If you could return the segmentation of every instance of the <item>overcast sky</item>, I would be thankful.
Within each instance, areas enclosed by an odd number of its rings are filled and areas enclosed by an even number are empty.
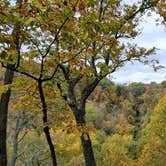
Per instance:
[[[158,15],[153,13],[151,17],[146,16],[141,24],[141,28],[143,28],[142,34],[137,37],[135,41],[139,46],[143,46],[147,48],[151,48],[154,46],[158,48],[157,54],[152,56],[153,58],[158,59],[162,65],[166,67],[166,29],[165,27],[161,25],[157,26],[155,20],[155,19],[160,17]],[[142,82],[149,83],[153,81],[158,82],[158,83],[164,80],[166,80],[166,68],[160,70],[156,72],[154,71],[152,67],[143,65],[144,64],[137,63],[133,63],[135,64],[128,64],[111,75],[112,76],[112,80],[117,83],[123,83],[138,82]]]
[[[147,48],[151,48],[154,46],[158,48],[160,50],[158,50],[156,55],[151,57],[159,60],[162,65],[166,67],[166,27],[162,26],[163,25],[156,26],[156,24],[155,20],[160,17],[156,14],[154,12],[150,18],[146,16],[140,26],[143,30],[141,34],[136,38],[135,43],[136,43],[140,46],[142,46]],[[154,81],[159,83],[160,82],[164,80],[166,80],[166,68],[160,70],[156,72],[154,71],[152,67],[143,65],[144,64],[137,63],[133,63],[135,64],[127,64],[123,67],[114,73],[110,76],[111,80],[112,80],[117,83],[123,83],[140,82],[149,83]],[[139,2],[136,0],[125,0],[123,1],[129,3],[127,4],[131,4],[134,2]]]

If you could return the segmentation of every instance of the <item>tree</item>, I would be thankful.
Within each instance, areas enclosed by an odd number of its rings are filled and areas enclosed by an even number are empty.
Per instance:
[[[16,116],[17,117],[15,130],[13,138],[13,150],[11,158],[11,161],[9,165],[11,166],[15,166],[16,165],[16,161],[18,157],[17,154],[18,154],[17,150],[18,152],[18,145],[20,141],[19,139],[19,135],[27,123],[28,122],[26,118],[25,119],[26,114],[25,116],[25,111],[19,111]],[[22,138],[23,140],[23,137],[27,134],[25,133]]]
[[[127,98],[128,95],[128,91],[125,86],[121,85],[117,85],[116,90],[116,95],[117,97],[124,96],[122,97]]]
[[[77,8],[77,18],[71,21],[69,25],[67,25],[68,31],[63,40],[68,41],[64,46],[62,41],[61,48],[67,52],[66,58],[59,66],[62,71],[64,76],[62,79],[57,85],[62,93],[62,95],[70,107],[75,117],[78,126],[86,126],[85,116],[86,112],[85,107],[86,101],[95,88],[101,80],[121,67],[128,61],[137,60],[141,61],[141,57],[146,57],[154,51],[154,49],[148,50],[136,46],[130,43],[126,44],[122,42],[122,39],[131,38],[135,38],[138,34],[136,28],[139,23],[139,17],[141,17],[146,10],[156,5],[157,1],[144,1],[139,5],[128,5],[118,0],[114,1],[110,0],[106,1],[101,0],[97,2],[93,1],[79,2]],[[96,165],[92,147],[92,143],[88,131],[82,131],[81,139],[84,155],[86,166]],[[76,48],[78,48],[78,44],[81,51],[76,54],[74,54]],[[69,62],[69,59],[74,59]],[[70,58],[67,58],[70,54]]]
[[[131,86],[131,92],[134,98],[135,97],[136,98],[140,96],[146,92],[146,88],[145,84],[141,83],[132,83]]]
[[[165,157],[166,153],[165,148],[166,150],[166,131],[165,127],[166,119],[166,96],[164,96],[159,102],[154,111],[154,114],[152,115],[150,123],[149,123],[145,129],[145,133],[142,145],[143,145],[143,147],[141,153],[140,161],[143,165],[150,166],[158,166],[163,165],[166,163],[166,159]]]
[[[9,6],[8,10],[2,10],[0,14],[2,15],[1,23],[3,34],[1,57],[2,66],[6,68],[25,75],[36,81],[42,104],[44,130],[52,153],[52,157],[55,164],[54,148],[50,138],[47,115],[47,106],[44,95],[43,88],[44,82],[53,80],[55,77],[54,83],[58,81],[57,85],[62,96],[72,111],[75,117],[78,126],[82,126],[81,134],[81,138],[85,160],[87,166],[96,165],[90,137],[86,127],[85,115],[86,111],[85,108],[86,100],[93,91],[99,82],[109,74],[114,72],[119,68],[123,66],[126,62],[134,60],[142,60],[154,52],[154,48],[149,50],[141,48],[134,44],[122,42],[122,39],[135,38],[138,34],[136,28],[139,23],[139,18],[143,15],[146,10],[155,6],[158,0],[152,0],[144,1],[140,4],[129,5],[119,0],[97,1],[93,1],[89,0],[85,1],[58,1],[60,2],[45,0],[43,1],[37,0],[24,3],[19,9],[19,14],[13,6]],[[21,42],[25,49],[20,48],[17,54],[15,49],[10,50],[7,46],[13,41],[13,35],[10,34],[13,25],[20,25],[22,30],[18,31],[18,35],[14,34],[14,36],[21,36]],[[11,67],[6,64],[14,64],[14,67]],[[12,53],[12,61],[8,56]],[[6,25],[8,29],[6,34]]]
[[[11,91],[10,86],[6,91],[1,94],[0,105],[0,165],[4,165],[3,166],[7,165],[7,148],[6,144],[7,136],[7,127],[8,111],[8,107],[11,94]],[[17,30],[19,30],[19,25],[13,27],[12,34],[16,34],[15,35],[13,43],[10,43],[9,49],[13,50],[14,48],[19,55],[19,49],[20,45],[19,40],[20,40],[18,34],[17,35]],[[14,71],[7,68],[5,72],[4,81],[4,85],[9,85],[13,82],[14,72]],[[3,7],[7,8],[9,4],[8,3],[8,2],[3,1],[0,3]],[[3,39],[3,30],[0,35],[0,44],[2,47]],[[22,2],[22,0],[17,0],[18,7],[19,6],[20,6]],[[13,66],[13,64],[7,64],[7,67],[12,68]],[[5,27],[6,25],[5,29],[8,30],[8,28],[6,24]],[[10,54],[8,58],[12,57],[10,56]]]
[[[157,5],[158,13],[159,13],[162,18],[163,16],[164,21],[163,22],[165,25],[166,17],[166,10],[165,12],[166,5],[164,0],[160,0]]]
[[[7,152],[6,148],[7,132],[7,119],[8,111],[8,107],[11,91],[10,87],[5,93],[4,91],[1,95],[0,106],[0,165],[5,165],[3,166],[7,165]],[[10,70],[6,70],[5,74],[4,85],[7,85],[12,83],[13,77],[14,72]]]
[[[120,135],[116,134],[111,137],[108,137],[105,143],[103,143],[101,151],[101,155],[103,156],[102,163],[103,161],[102,165],[107,166],[126,166],[128,165],[133,166],[135,165],[133,160],[128,156],[128,148],[130,143],[132,139],[133,138],[129,135]]]
[[[49,29],[48,28],[50,21],[53,17],[52,13],[47,17],[47,21],[42,19],[45,19],[43,14],[44,6],[50,10],[49,5],[46,0],[41,7],[39,2],[32,2],[28,3],[26,0],[24,3],[20,1],[14,6],[10,4],[10,1],[2,1],[1,8],[1,33],[1,52],[0,57],[2,66],[7,69],[9,77],[13,79],[12,73],[16,72],[20,73],[36,81],[39,94],[41,102],[43,115],[43,129],[50,149],[52,160],[53,166],[57,165],[55,151],[53,143],[51,139],[48,123],[47,106],[43,89],[44,82],[51,80],[54,76],[57,70],[57,67],[53,70],[51,75],[48,74],[49,68],[45,69],[45,64],[49,64],[48,60],[46,61],[47,55],[54,54],[53,49],[56,53],[55,46],[55,41],[58,45],[58,37],[61,30],[64,25],[68,19],[69,16],[63,15],[63,10],[59,15],[60,20]],[[6,112],[10,94],[10,89],[7,93],[6,102],[2,101],[1,109],[5,109]],[[0,152],[5,155],[4,166],[6,163],[6,155],[5,146]],[[7,114],[5,112],[5,124],[1,124],[5,127],[0,131],[6,130],[6,124],[7,120],[6,116]],[[5,142],[2,145],[6,144],[6,134],[1,140]],[[4,123],[2,118],[0,122]],[[56,63],[51,64],[56,66]],[[10,83],[13,81],[12,80],[8,82]],[[24,49],[21,47],[25,47]],[[5,80],[5,82],[9,83]]]
[[[109,87],[114,85],[114,83],[110,80],[108,78],[104,78],[100,83],[99,81],[99,86],[100,86],[102,90],[109,88]]]

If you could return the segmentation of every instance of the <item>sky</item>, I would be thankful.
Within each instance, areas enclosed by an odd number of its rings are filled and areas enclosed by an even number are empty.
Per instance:
[[[165,27],[161,25],[157,26],[155,20],[160,17],[156,13],[152,13],[152,16],[150,17],[145,16],[143,22],[141,22],[140,28],[142,28],[142,33],[136,38],[134,42],[138,44],[140,46],[142,46],[146,48],[151,48],[154,46],[158,48],[156,55],[152,55],[151,58],[157,59],[159,60],[161,65],[165,66],[165,68],[158,70],[160,71],[155,72],[151,66],[144,65],[140,63],[128,63],[123,67],[118,70],[114,73],[109,76],[110,79],[116,83],[121,83],[119,84],[125,83],[138,82],[142,82],[146,83],[155,82],[159,83],[165,80],[166,80],[166,27]],[[131,4],[134,2],[139,2],[136,0],[124,0],[125,3]]]
[[[142,33],[133,41],[136,43],[140,46],[142,46],[146,48],[151,48],[154,46],[158,48],[156,55],[152,55],[151,58],[157,59],[159,60],[161,65],[165,66],[165,68],[158,70],[160,71],[155,72],[152,67],[136,62],[131,64],[131,63],[126,64],[126,65],[114,73],[110,76],[111,80],[117,83],[125,83],[138,82],[142,82],[146,83],[155,82],[159,83],[165,80],[166,80],[166,28],[162,25],[158,25],[157,27],[155,20],[160,17],[156,14],[154,13],[149,17],[145,16],[140,26],[142,30]]]

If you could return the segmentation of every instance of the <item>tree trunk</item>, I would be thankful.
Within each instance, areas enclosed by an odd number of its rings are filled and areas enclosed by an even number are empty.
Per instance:
[[[24,112],[24,109],[23,111],[19,112],[21,111],[18,112],[16,124],[14,135],[13,140],[13,149],[11,159],[9,166],[14,166],[16,165],[16,161],[18,156],[17,157],[17,152],[20,139],[19,141],[19,135],[20,133],[23,129],[28,121],[24,118],[27,118],[24,116],[26,116]],[[21,140],[23,139],[25,135],[21,138]]]
[[[140,101],[137,101],[133,107],[133,108],[135,112],[135,125],[133,137],[135,139],[137,139],[138,133],[140,130],[140,124],[141,120],[140,109],[139,111],[140,107],[140,105],[144,102]]]
[[[7,164],[7,126],[8,112],[8,108],[11,92],[10,87],[6,92],[2,93],[0,101],[0,166],[6,166]],[[11,84],[13,80],[14,74],[14,72],[8,69],[7,69],[5,73],[4,84],[4,85]]]
[[[83,131],[81,134],[81,140],[83,151],[85,161],[85,165],[88,166],[96,166],[96,163],[93,150],[92,144],[89,133],[87,132],[89,131]],[[82,125],[80,126],[85,126],[86,124],[85,118],[84,115],[76,114],[75,113],[75,117],[77,125],[79,126]],[[85,111],[81,111],[79,112],[83,112]]]
[[[52,161],[53,166],[57,166],[57,162],[56,157],[54,146],[51,138],[48,124],[47,113],[47,107],[44,94],[42,86],[42,82],[40,81],[38,81],[38,87],[41,101],[42,105],[43,119],[43,126],[44,124],[43,130],[45,134],[47,141],[48,144],[50,149]]]
[[[139,132],[141,129],[141,123],[140,125],[141,121],[140,109],[140,105],[144,102],[142,100],[138,101],[140,100],[137,100],[133,107],[133,108],[135,112],[135,126],[133,134],[133,141],[138,142],[139,138]],[[138,159],[138,144],[136,144],[132,147],[133,149],[133,159]]]
[[[21,128],[19,119],[17,119],[15,133],[14,132],[13,145],[13,150],[11,160],[10,166],[15,166],[17,157],[18,142],[18,136],[22,128]]]
[[[81,139],[83,150],[85,161],[86,166],[95,166],[96,164],[93,150],[91,140],[88,132],[83,132],[81,136]]]

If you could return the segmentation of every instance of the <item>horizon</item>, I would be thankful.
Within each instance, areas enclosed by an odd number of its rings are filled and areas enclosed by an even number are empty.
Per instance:
[[[156,20],[159,19],[160,22],[162,20],[161,19],[158,14],[157,14],[153,12],[151,16],[144,16],[144,17],[139,28],[142,29],[142,33],[135,39],[133,40],[138,46],[142,46],[146,48],[152,48],[153,46],[157,48],[156,54],[149,57],[150,60],[154,59],[158,59],[160,63],[158,64],[163,66],[165,67],[155,72],[152,66],[139,63],[138,62],[128,63],[123,67],[118,70],[110,76],[112,81],[118,83],[122,83],[141,82],[146,83],[155,82],[159,83],[165,80],[166,80],[166,58],[164,57],[166,54],[166,44],[165,46],[166,40],[166,30],[164,25],[155,25],[157,24]]]

